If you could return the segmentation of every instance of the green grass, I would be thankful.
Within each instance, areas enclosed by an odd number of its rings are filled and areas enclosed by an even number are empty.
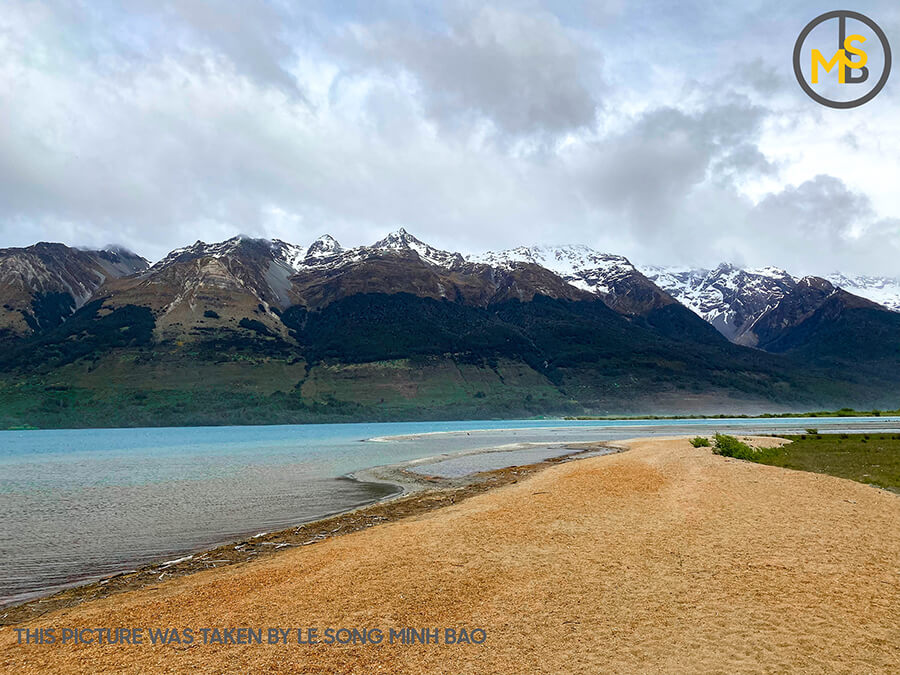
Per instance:
[[[819,434],[813,435],[785,436],[791,443],[758,456],[753,461],[780,467],[828,474],[900,492],[900,434]]]
[[[751,461],[760,462],[771,454],[776,448],[763,448],[755,449],[743,442],[733,436],[716,433],[713,452],[718,455]]]
[[[900,434],[823,434],[813,433],[793,436],[781,436],[792,442],[781,447],[754,449],[732,436],[716,434],[714,454],[780,467],[832,475],[900,492]]]
[[[851,408],[843,408],[835,411],[819,411],[749,414],[725,414],[705,415],[699,414],[677,415],[669,415],[615,416],[593,416],[589,415],[566,417],[570,420],[596,420],[613,419],[646,420],[695,419],[770,419],[793,418],[846,418],[861,417],[900,416],[900,408],[892,410],[883,410],[877,409],[865,411],[856,410]]]

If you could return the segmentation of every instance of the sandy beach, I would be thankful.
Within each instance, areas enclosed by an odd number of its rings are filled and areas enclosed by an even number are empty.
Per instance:
[[[624,441],[628,452],[561,463],[450,505],[239,564],[190,575],[46,614],[38,619],[0,629],[0,668],[3,672],[436,673],[893,673],[900,656],[900,499],[894,494],[842,479],[731,460],[691,446],[684,437]],[[441,628],[483,629],[483,644],[297,645],[295,632],[287,644],[207,644],[131,645],[17,644],[17,629],[66,628],[271,628]]]

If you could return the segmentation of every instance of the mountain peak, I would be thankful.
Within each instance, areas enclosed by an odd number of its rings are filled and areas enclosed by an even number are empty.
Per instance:
[[[416,250],[422,247],[428,246],[401,227],[397,230],[389,234],[384,238],[372,245],[372,249],[385,250],[405,250],[409,249]]]
[[[240,256],[255,257],[266,256],[275,242],[265,239],[259,239],[239,234],[223,241],[215,243],[207,243],[199,239],[193,245],[175,249],[164,258],[153,265],[152,269],[162,269],[173,263],[194,260],[201,258],[225,258],[233,256]]]
[[[421,241],[401,227],[388,235],[371,246],[369,250],[378,251],[414,251],[423,262],[442,267],[448,267],[465,262],[460,254],[437,249]]]
[[[136,256],[137,254],[130,249],[124,246],[116,244],[109,244],[98,250],[124,256]]]
[[[328,234],[324,234],[319,237],[308,247],[305,257],[308,260],[329,257],[341,254],[344,250],[337,240]]]

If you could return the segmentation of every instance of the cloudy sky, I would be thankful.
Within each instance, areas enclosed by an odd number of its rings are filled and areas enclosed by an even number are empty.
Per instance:
[[[52,240],[77,245],[123,244],[152,259],[194,240],[216,241],[241,233],[305,243],[328,231],[346,245],[368,243],[401,226],[436,246],[475,252],[530,243],[582,243],[647,264],[775,264],[799,273],[900,273],[900,73],[873,101],[853,110],[828,109],[807,98],[795,81],[790,57],[796,37],[808,20],[835,7],[812,2],[652,2],[605,0],[578,2],[219,2],[215,0],[50,1],[4,0],[0,14],[0,247]],[[851,8],[874,18],[900,50],[900,4],[887,2],[855,2]]]

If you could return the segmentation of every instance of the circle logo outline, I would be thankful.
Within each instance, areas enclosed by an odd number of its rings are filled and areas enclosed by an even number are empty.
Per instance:
[[[806,25],[798,37],[793,50],[793,67],[795,75],[801,87],[808,96],[822,105],[837,109],[851,109],[862,105],[873,99],[884,87],[890,74],[892,59],[890,46],[884,31],[872,20],[863,14],[849,10],[835,10],[823,14],[815,18]],[[875,33],[882,45],[884,56],[884,66],[881,76],[875,86],[863,96],[849,101],[835,101],[824,97],[817,93],[803,77],[800,60],[803,45],[806,39],[813,29],[828,20],[841,17],[850,18],[865,24]]]

